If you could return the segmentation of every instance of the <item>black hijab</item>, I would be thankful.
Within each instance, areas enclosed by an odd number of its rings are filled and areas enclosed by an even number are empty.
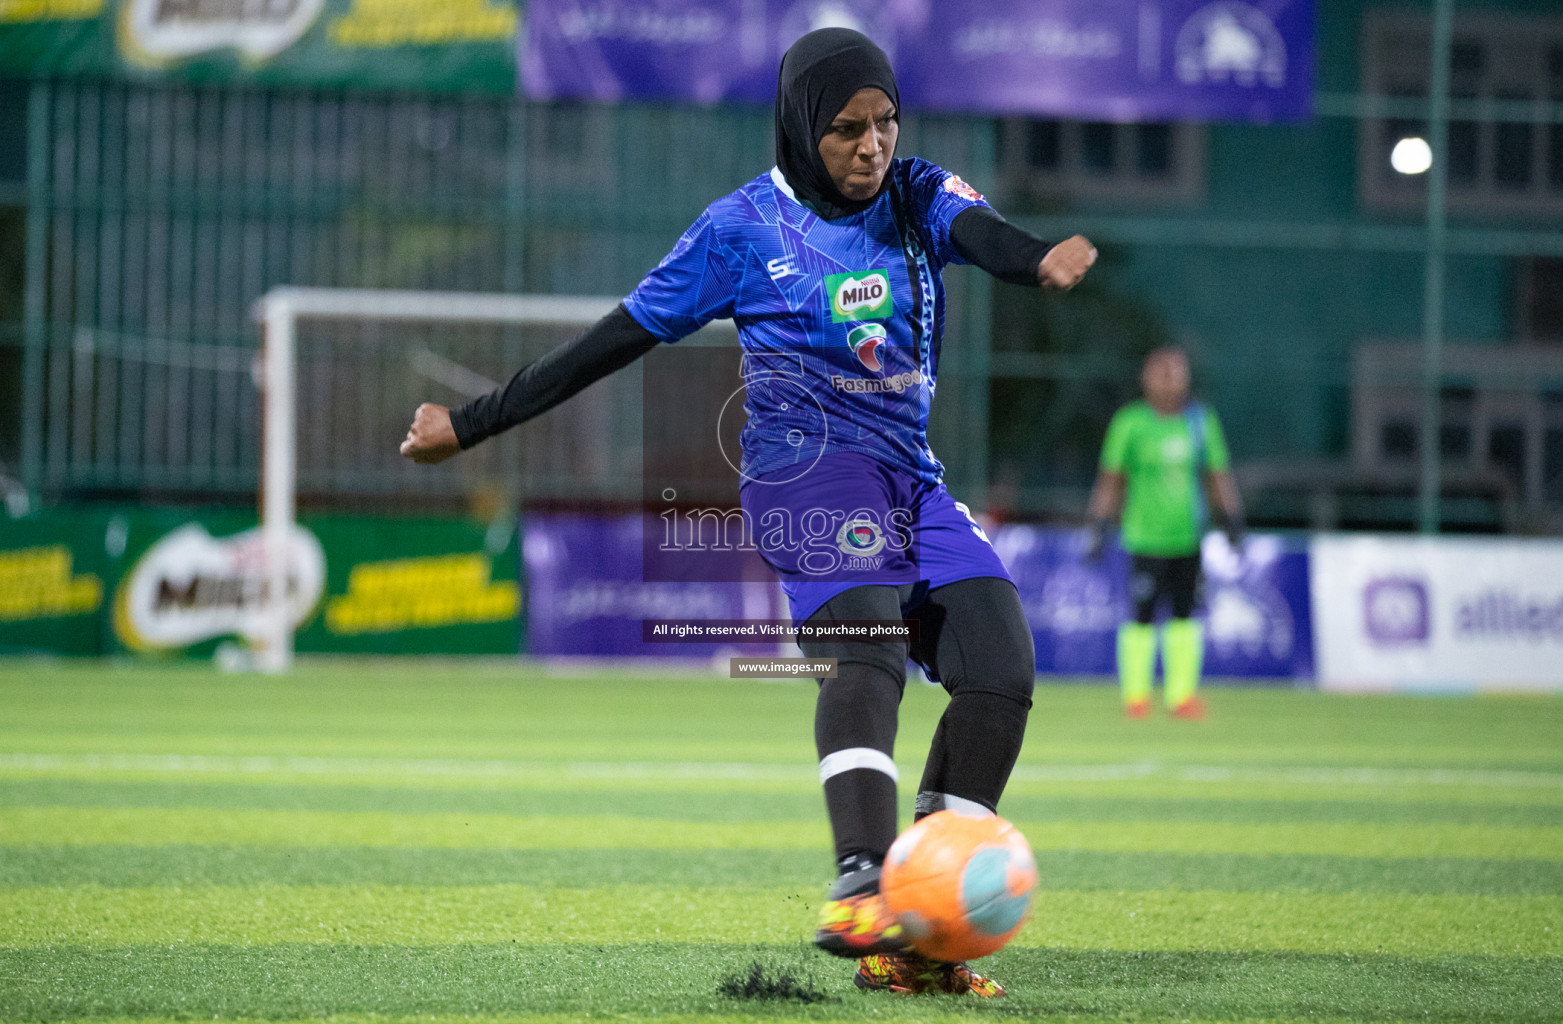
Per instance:
[[[827,221],[859,212],[871,205],[891,183],[888,170],[878,193],[866,200],[850,200],[836,188],[817,149],[831,123],[857,91],[870,86],[882,90],[900,111],[900,104],[895,77],[886,54],[865,35],[846,28],[824,28],[803,35],[788,50],[781,61],[775,109],[777,166],[796,195]]]

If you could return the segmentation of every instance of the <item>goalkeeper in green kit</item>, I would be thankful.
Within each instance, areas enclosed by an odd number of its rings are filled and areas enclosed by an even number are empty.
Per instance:
[[[1129,591],[1134,619],[1120,626],[1117,639],[1117,664],[1125,714],[1137,718],[1149,715],[1157,648],[1156,611],[1164,601],[1171,614],[1162,631],[1162,658],[1166,703],[1174,717],[1198,719],[1205,713],[1197,692],[1203,657],[1202,625],[1193,618],[1200,585],[1200,548],[1212,505],[1220,517],[1231,546],[1240,552],[1244,528],[1241,502],[1229,468],[1228,449],[1215,412],[1189,397],[1190,377],[1187,355],[1179,348],[1156,349],[1146,358],[1141,379],[1145,398],[1119,409],[1109,425],[1089,506],[1092,528],[1089,557],[1098,558],[1111,522],[1122,511],[1122,545],[1132,558]]]

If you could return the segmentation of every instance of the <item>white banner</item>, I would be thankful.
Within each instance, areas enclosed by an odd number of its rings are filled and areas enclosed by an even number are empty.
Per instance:
[[[120,584],[114,608],[114,626],[121,640],[132,649],[146,651],[175,649],[225,635],[255,636],[262,624],[261,614],[270,599],[264,568],[264,542],[260,527],[223,538],[213,538],[200,523],[187,523],[161,538],[144,553]],[[287,606],[294,629],[309,617],[323,594],[326,568],[324,554],[318,539],[308,530],[295,524],[289,536]]]
[[[1506,689],[1531,690],[1563,688],[1563,542],[1546,540],[1325,535],[1314,538],[1311,548],[1311,595],[1319,683],[1322,689],[1341,691]]]

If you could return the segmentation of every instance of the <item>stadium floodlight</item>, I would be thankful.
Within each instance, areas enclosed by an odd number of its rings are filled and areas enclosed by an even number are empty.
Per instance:
[[[1390,160],[1392,168],[1403,175],[1415,175],[1424,173],[1431,168],[1433,157],[1431,147],[1424,138],[1413,136],[1400,139],[1392,149]]]
[[[332,320],[340,322],[411,321],[522,326],[590,326],[620,303],[621,297],[517,295],[291,287],[278,287],[257,302],[256,313],[263,326],[261,519],[265,559],[265,586],[250,637],[257,646],[255,666],[267,673],[287,672],[293,657],[293,630],[287,602],[288,541],[295,524],[297,468],[297,327],[301,320]],[[439,365],[423,369],[464,385],[484,378],[433,358]],[[385,442],[393,449],[400,437],[389,437]]]

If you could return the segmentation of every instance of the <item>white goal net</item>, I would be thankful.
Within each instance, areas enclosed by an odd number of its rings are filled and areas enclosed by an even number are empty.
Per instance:
[[[414,465],[397,452],[417,405],[424,400],[454,406],[486,392],[530,360],[575,335],[615,307],[620,297],[475,294],[282,287],[265,294],[256,310],[263,326],[261,511],[266,583],[251,640],[262,671],[285,672],[292,663],[293,637],[289,592],[289,547],[300,502],[377,514],[417,508],[469,506],[477,494],[513,504],[525,496],[614,501],[638,499],[641,392],[638,368],[619,373],[527,426],[437,467]]]

